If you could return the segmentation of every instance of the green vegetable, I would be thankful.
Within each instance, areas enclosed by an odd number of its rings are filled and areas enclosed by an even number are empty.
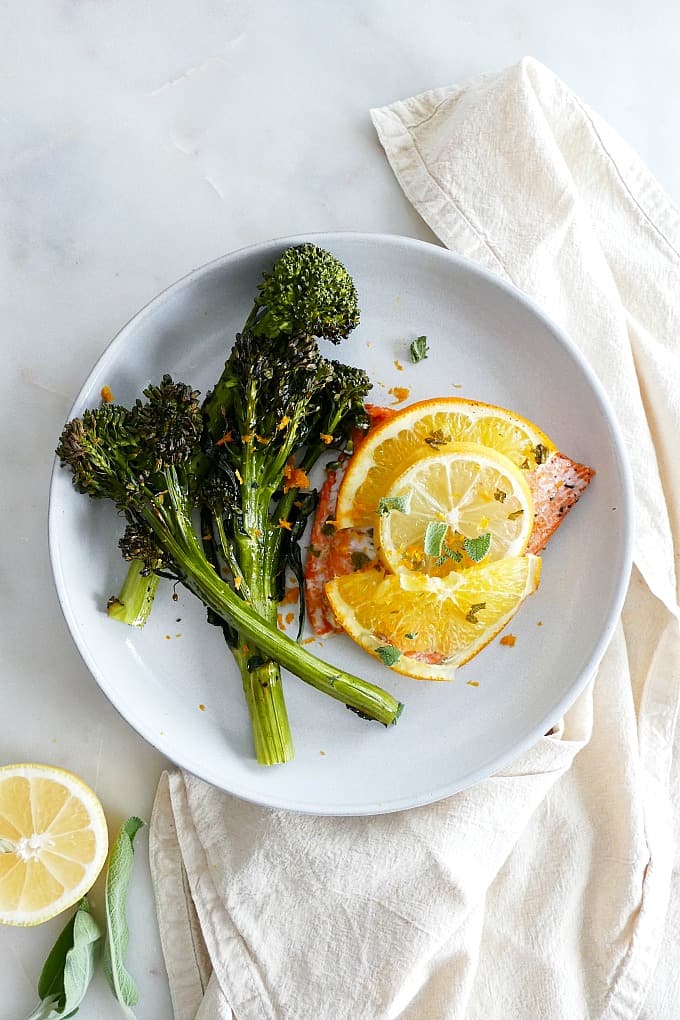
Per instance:
[[[302,580],[299,540],[316,499],[287,484],[294,467],[307,473],[330,444],[341,449],[354,428],[368,424],[363,402],[370,383],[364,373],[321,356],[316,335],[335,341],[347,334],[357,321],[356,293],[346,271],[334,257],[310,244],[285,252],[261,284],[260,293],[218,381],[202,406],[192,388],[165,375],[159,385],[149,386],[131,410],[109,403],[67,423],[56,451],[63,465],[72,469],[74,487],[91,498],[112,500],[129,524],[120,545],[125,559],[144,562],[144,569],[180,581],[200,598],[223,628],[240,669],[251,720],[257,760],[265,765],[286,761],[293,753],[279,666],[287,668],[313,686],[367,716],[390,726],[403,706],[385,691],[317,659],[276,627],[276,604],[283,595],[286,565]],[[200,528],[193,516],[200,509]]]
[[[544,463],[548,459],[549,453],[548,448],[543,444],[539,443],[534,447],[533,454],[537,465]]]
[[[442,553],[444,542],[448,529],[447,522],[431,521],[427,525],[424,540],[424,551],[426,556],[440,557]]]
[[[386,666],[392,666],[401,658],[402,652],[394,646],[389,644],[382,646],[376,647],[375,652]]]
[[[119,595],[109,599],[107,606],[108,615],[115,620],[132,626],[143,627],[148,620],[160,579],[158,575],[147,568],[143,560],[133,559]]]
[[[486,607],[486,601],[481,603],[471,605],[467,614],[466,615],[466,620],[474,624],[480,623],[477,617],[477,613]]]
[[[38,981],[38,993],[41,1001],[27,1020],[51,1020],[74,1016],[78,1011],[91,981],[99,952],[102,932],[91,914],[87,898],[83,898],[76,911],[58,937],[46,960]]]
[[[131,876],[134,857],[133,842],[136,834],[145,823],[134,815],[126,821],[121,828],[110,855],[106,879],[106,911],[107,933],[103,961],[104,971],[114,993],[127,1017],[134,1020],[134,1015],[131,1009],[138,1001],[138,993],[133,980],[125,968],[124,963],[129,941],[129,931],[126,914],[126,900]]]
[[[427,337],[423,335],[418,337],[410,343],[410,358],[412,363],[417,363],[427,358],[429,349],[427,343]]]
[[[379,500],[377,512],[379,516],[384,517],[388,516],[392,511],[400,512],[405,514],[409,513],[411,501],[413,494],[412,490],[408,490],[407,492],[399,496],[391,497],[384,497]]]
[[[473,539],[465,539],[463,543],[464,548],[469,557],[476,563],[484,559],[489,552],[491,541],[491,533],[485,533]]]

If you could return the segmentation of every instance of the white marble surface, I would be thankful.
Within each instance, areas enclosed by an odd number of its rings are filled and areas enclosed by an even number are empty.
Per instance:
[[[113,829],[132,812],[148,818],[163,759],[114,712],[82,664],[64,626],[52,585],[46,545],[46,507],[53,448],[73,396],[109,338],[148,299],[186,271],[238,246],[283,234],[338,229],[396,232],[432,240],[432,235],[403,199],[370,126],[367,108],[509,64],[529,53],[549,65],[629,140],[674,198],[680,199],[680,164],[675,111],[680,83],[680,17],[677,4],[577,0],[560,8],[542,2],[486,0],[467,5],[446,0],[347,2],[216,0],[97,3],[93,0],[35,0],[1,5],[0,290],[2,305],[2,487],[1,690],[0,761],[43,760],[72,769],[96,787]],[[171,1010],[154,917],[144,834],[140,835],[129,910],[132,933],[129,965],[140,987],[139,1020],[170,1020]],[[30,1013],[40,966],[60,924],[56,921],[35,929],[0,929],[0,1020],[15,1020]],[[121,1013],[98,976],[79,1015],[85,1020],[112,1020]]]

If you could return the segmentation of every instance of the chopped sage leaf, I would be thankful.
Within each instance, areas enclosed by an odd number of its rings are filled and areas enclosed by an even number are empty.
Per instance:
[[[486,607],[486,601],[481,603],[471,605],[468,612],[466,616],[467,621],[474,624],[478,624],[479,622],[477,615],[478,612]]]
[[[535,447],[533,453],[536,464],[539,465],[545,462],[548,458],[548,454],[549,452],[547,448],[544,444],[539,443]]]
[[[424,442],[433,448],[447,444],[451,441],[451,437],[445,434],[442,429],[435,429],[429,436],[425,437]]]
[[[470,558],[476,563],[480,562],[489,552],[491,541],[491,534],[487,532],[473,539],[465,539],[463,544],[466,552]]]
[[[437,557],[441,556],[445,538],[448,530],[447,522],[431,521],[427,525],[424,540],[424,551],[426,556],[430,556]]]
[[[525,511],[521,508],[517,510],[512,512],[508,516],[507,520],[515,520],[522,516]]]
[[[375,652],[386,666],[392,666],[398,661],[402,654],[399,649],[392,645],[385,645],[383,646],[376,647]]]
[[[409,512],[413,491],[409,489],[407,492],[399,496],[380,498],[378,506],[378,514],[382,517],[388,516],[391,512],[396,511],[406,514]]]
[[[404,636],[408,639],[412,640],[416,638],[418,636],[418,632],[406,632]]]
[[[429,349],[427,343],[427,337],[423,335],[418,337],[410,343],[410,357],[412,363],[417,363],[427,358]]]
[[[327,520],[322,526],[321,530],[324,535],[333,535],[336,530],[335,526],[332,522]]]
[[[360,570],[367,566],[371,562],[371,558],[364,551],[355,551],[351,553],[351,561],[355,570]]]
[[[525,458],[523,462],[521,463],[520,467],[524,470],[529,470],[531,466],[529,462],[528,458]]]
[[[496,489],[494,493],[494,499],[501,503],[505,501],[507,494],[506,492],[500,489]]]

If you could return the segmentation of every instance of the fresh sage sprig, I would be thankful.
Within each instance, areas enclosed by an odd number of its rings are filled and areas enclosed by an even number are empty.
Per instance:
[[[126,900],[134,859],[133,841],[137,832],[145,823],[134,815],[126,821],[121,828],[110,855],[106,880],[106,911],[107,937],[104,950],[103,966],[106,977],[128,1020],[134,1020],[134,1014],[131,1009],[138,1001],[138,991],[132,978],[126,969],[124,963],[129,941],[129,931],[126,913]]]
[[[92,979],[100,948],[102,931],[90,912],[89,902],[85,896],[76,911],[58,937],[47,958],[38,981],[38,994],[41,1001],[27,1020],[63,1020],[77,1013]]]

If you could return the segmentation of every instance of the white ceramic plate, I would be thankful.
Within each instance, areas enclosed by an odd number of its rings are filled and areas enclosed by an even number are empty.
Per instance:
[[[536,422],[568,456],[596,467],[597,477],[545,552],[540,590],[524,604],[512,625],[514,649],[494,642],[447,684],[422,683],[397,676],[340,635],[309,646],[321,656],[386,687],[406,704],[400,721],[389,729],[364,721],[292,676],[286,677],[286,696],[296,749],[295,761],[280,767],[262,768],[253,760],[248,720],[237,671],[218,629],[206,625],[201,604],[180,587],[176,603],[169,583],[163,582],[149,624],[141,631],[111,622],[104,612],[107,597],[118,590],[126,569],[115,548],[122,526],[111,505],[94,503],[72,490],[69,471],[54,467],[50,505],[50,547],[57,590],[69,628],[84,659],[103,691],[137,731],[181,766],[235,795],[261,804],[321,814],[374,814],[425,804],[451,794],[495,772],[538,739],[557,721],[588,681],[605,650],[623,602],[631,561],[631,488],[623,448],[610,406],[597,380],[570,341],[526,298],[488,273],[439,247],[408,239],[383,235],[334,234],[278,240],[238,251],[193,272],[157,297],[118,334],[99,360],[76,399],[71,416],[99,403],[101,386],[108,384],[119,402],[130,402],[165,370],[205,392],[219,374],[235,333],[244,322],[262,272],[288,244],[310,239],[336,253],[356,280],[362,315],[360,328],[338,348],[336,357],[364,367],[375,382],[371,401],[391,403],[390,387],[409,387],[411,400],[437,396],[464,396],[505,406]],[[415,366],[409,362],[408,342],[426,333],[431,356]]]

